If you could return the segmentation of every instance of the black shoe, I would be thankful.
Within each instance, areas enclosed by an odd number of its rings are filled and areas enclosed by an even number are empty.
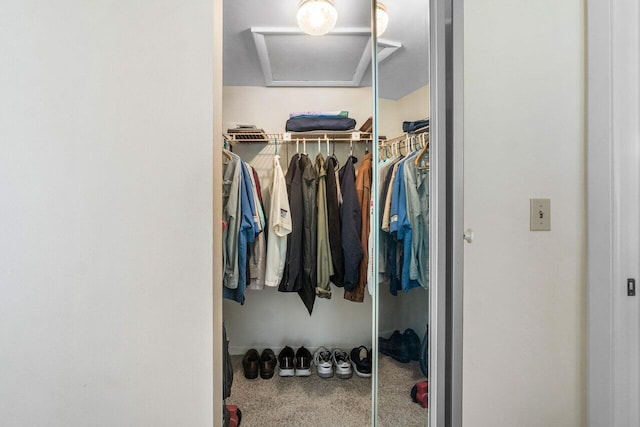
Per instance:
[[[302,346],[297,350],[296,354],[295,375],[298,376],[311,376],[311,363],[313,357],[309,350]]]
[[[406,341],[403,336],[397,329],[388,340],[379,336],[379,351],[383,354],[389,356],[402,363],[406,363],[410,362],[409,349]]]
[[[419,337],[413,329],[406,329],[403,335],[404,339],[407,344],[409,356],[411,360],[416,361],[420,360],[421,341]]]
[[[287,346],[279,353],[278,357],[279,371],[279,376],[284,377],[289,377],[295,375],[295,367],[294,360],[295,356],[294,352],[292,348]]]
[[[270,349],[265,349],[262,353],[260,360],[260,374],[261,378],[265,379],[269,379],[273,377],[277,364],[277,360],[274,352]]]
[[[256,349],[250,349],[243,358],[242,363],[245,377],[248,379],[257,379],[259,372],[259,367],[260,355]]]
[[[364,346],[360,346],[351,350],[350,356],[352,365],[356,373],[359,377],[370,378],[372,374],[371,352]]]

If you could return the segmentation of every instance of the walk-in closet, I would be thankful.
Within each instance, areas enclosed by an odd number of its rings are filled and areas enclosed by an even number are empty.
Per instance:
[[[429,414],[430,231],[431,227],[430,168],[429,3],[419,0],[373,2],[369,0],[223,0],[221,132],[215,149],[222,150],[222,222],[221,285],[213,288],[223,296],[222,310],[226,340],[223,347],[225,412],[230,425],[255,426],[428,426]]]

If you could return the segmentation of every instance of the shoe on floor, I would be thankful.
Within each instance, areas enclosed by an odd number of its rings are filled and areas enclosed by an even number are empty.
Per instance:
[[[340,349],[334,349],[332,352],[332,359],[335,367],[336,377],[343,379],[348,379],[352,377],[353,373],[349,354],[344,351]]]
[[[311,376],[311,371],[312,355],[309,350],[302,346],[297,350],[295,359],[295,376]]]
[[[273,377],[277,363],[277,359],[274,352],[271,349],[267,348],[262,353],[260,357],[260,374],[261,378],[265,379],[269,379]]]
[[[350,356],[352,365],[355,372],[357,376],[366,378],[370,378],[372,374],[371,352],[364,346],[360,346],[351,350]]]
[[[294,362],[295,356],[294,351],[291,347],[287,346],[278,354],[279,376],[284,377],[290,377],[295,375],[295,366]]]
[[[250,379],[256,379],[259,373],[260,355],[256,349],[251,349],[247,351],[242,360],[242,364],[245,378]]]
[[[331,378],[334,374],[332,356],[331,352],[324,347],[320,347],[315,353],[313,362],[316,367],[316,370],[319,377],[324,378]]]
[[[421,340],[417,334],[414,330],[409,328],[410,329],[406,329],[403,335],[403,338],[407,345],[409,358],[414,361],[420,361]]]
[[[409,347],[403,334],[397,330],[387,339],[380,337],[378,341],[380,353],[389,356],[402,363],[406,363],[410,362]]]
[[[428,381],[421,381],[415,384],[411,391],[411,397],[414,402],[419,404],[425,408],[428,408]]]

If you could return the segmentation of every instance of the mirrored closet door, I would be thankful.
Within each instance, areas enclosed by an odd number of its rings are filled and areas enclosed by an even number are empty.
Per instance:
[[[378,273],[376,314],[377,322],[377,392],[376,403],[377,425],[387,427],[397,426],[401,420],[403,426],[428,426],[428,372],[429,278],[429,237],[430,233],[429,194],[429,1],[391,1],[378,5],[377,13],[378,59],[377,83],[378,87],[377,123],[378,127],[377,200],[378,211],[376,228]],[[387,58],[385,46],[393,46],[397,51]]]
[[[428,3],[416,1],[410,6],[389,0],[383,4],[365,0],[221,0],[223,11],[221,127],[215,148],[222,151],[222,190],[215,197],[222,197],[222,269],[215,297],[223,296],[222,308],[226,340],[223,347],[225,414],[232,425],[240,419],[243,426],[428,426],[427,342],[429,291],[429,168]]]

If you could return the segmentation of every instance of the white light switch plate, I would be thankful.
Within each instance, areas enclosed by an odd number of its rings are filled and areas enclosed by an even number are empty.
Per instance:
[[[530,199],[530,231],[551,231],[550,218],[550,199]]]

